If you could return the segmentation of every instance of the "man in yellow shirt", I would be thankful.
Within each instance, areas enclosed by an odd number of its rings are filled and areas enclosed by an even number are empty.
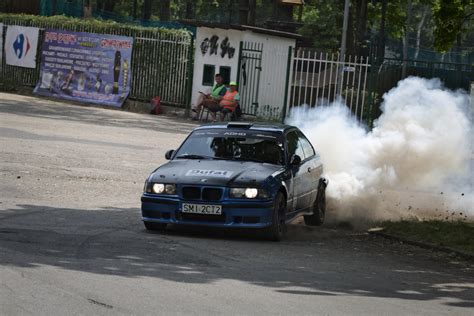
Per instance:
[[[223,83],[223,77],[219,74],[215,74],[215,80],[216,84],[213,86],[210,94],[205,94],[200,91],[201,95],[196,104],[197,104],[196,108],[191,110],[196,113],[193,119],[199,119],[201,111],[202,111],[204,107],[210,110],[215,120],[215,113],[221,110],[219,103],[225,94],[227,90]]]

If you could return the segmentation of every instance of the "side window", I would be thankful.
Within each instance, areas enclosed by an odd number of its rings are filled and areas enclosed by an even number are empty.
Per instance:
[[[220,66],[219,71],[223,79],[223,84],[225,85],[229,85],[231,76],[231,67],[225,66]]]
[[[213,65],[205,64],[203,70],[203,76],[202,85],[205,86],[213,86],[214,82],[215,70],[215,66]]]
[[[302,133],[298,133],[299,139],[302,145],[304,153],[305,153],[305,158],[307,158],[311,157],[315,155],[315,152],[311,144],[307,139]]]
[[[301,157],[302,161],[303,160],[305,159],[305,155],[301,144],[299,140],[298,135],[296,131],[294,131],[287,134],[286,139],[288,151],[288,158],[292,158],[290,157],[295,154]]]

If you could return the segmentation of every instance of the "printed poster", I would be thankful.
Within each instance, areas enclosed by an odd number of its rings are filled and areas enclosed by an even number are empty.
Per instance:
[[[120,107],[128,96],[130,92],[131,72],[131,61],[133,42],[133,38],[121,36],[101,34],[74,32],[59,30],[45,30],[41,54],[40,73],[40,78],[34,92],[40,95],[111,106]]]
[[[13,26],[7,26],[4,51],[5,52],[6,64],[16,66],[30,68],[36,68],[36,58],[38,42],[39,30],[38,28],[33,27]]]

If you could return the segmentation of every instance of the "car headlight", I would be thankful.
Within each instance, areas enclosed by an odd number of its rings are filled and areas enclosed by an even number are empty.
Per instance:
[[[176,185],[174,184],[166,184],[165,187],[165,192],[166,194],[170,194],[171,195],[176,193]]]
[[[248,198],[252,199],[257,197],[258,193],[258,189],[254,188],[248,188],[246,189],[245,190],[245,196]]]
[[[145,192],[149,193],[160,194],[167,194],[172,195],[176,194],[176,185],[172,184],[154,183],[149,182],[145,184]]]
[[[154,183],[152,187],[152,189],[153,193],[160,194],[164,192],[165,190],[165,185],[161,183]]]
[[[269,197],[268,193],[264,190],[263,189],[251,188],[231,188],[230,191],[230,197],[235,198],[244,198],[253,199],[258,197],[259,198],[267,198]]]

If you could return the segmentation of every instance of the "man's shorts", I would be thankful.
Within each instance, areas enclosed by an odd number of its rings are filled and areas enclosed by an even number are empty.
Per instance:
[[[219,101],[217,100],[211,99],[207,99],[203,101],[203,104],[205,108],[209,109],[209,111],[214,112],[218,112],[222,110],[222,108],[219,104]]]

